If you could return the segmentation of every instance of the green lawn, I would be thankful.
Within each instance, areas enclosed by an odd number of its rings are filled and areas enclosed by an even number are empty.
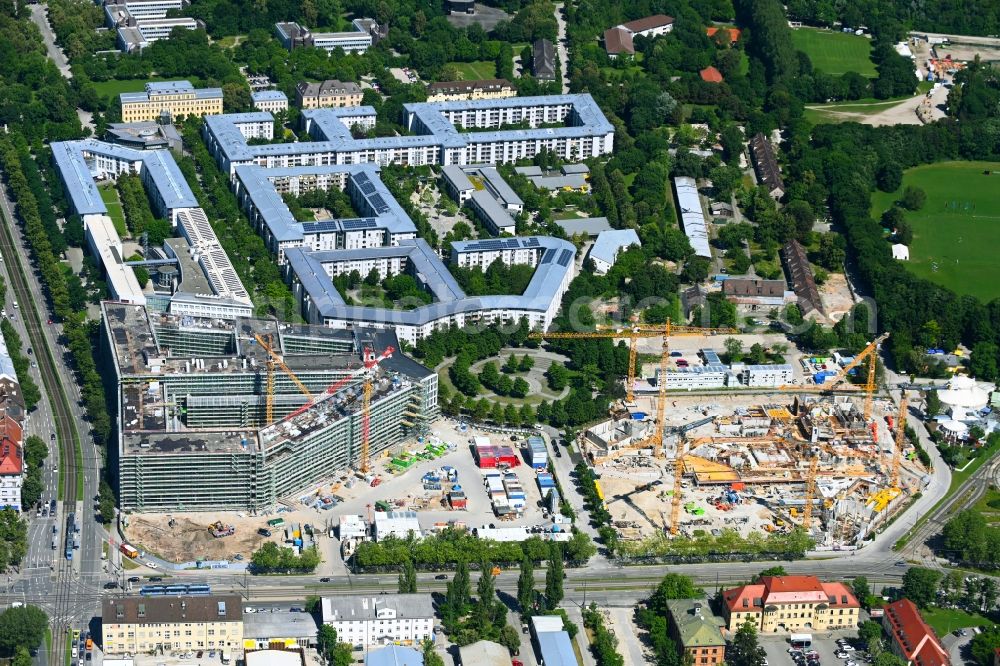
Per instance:
[[[957,609],[930,608],[921,611],[923,618],[935,631],[940,638],[957,629],[993,624],[990,620],[980,614],[973,614]]]
[[[928,198],[922,210],[905,214],[913,229],[914,235],[907,267],[914,273],[951,289],[960,294],[969,294],[987,302],[1000,295],[1000,270],[995,259],[994,250],[1000,243],[1000,163],[980,162],[944,162],[910,169],[904,175],[903,186],[912,185],[923,188]],[[875,192],[872,213],[876,220],[901,194],[902,189],[894,193]],[[992,170],[995,175],[984,175],[985,170]]]
[[[840,113],[860,114],[865,116],[874,115],[887,110],[903,101],[910,99],[914,95],[905,95],[886,100],[871,98],[810,105],[804,108],[804,117],[814,124],[846,122],[844,121],[851,120],[863,122],[864,118],[853,118],[843,117]],[[918,82],[916,95],[924,94],[933,87],[933,82]]]
[[[792,40],[795,48],[804,52],[808,55],[816,69],[831,75],[840,75],[850,71],[854,71],[871,78],[877,74],[874,65],[870,60],[871,40],[851,34],[811,28],[799,28],[792,31]]]
[[[200,80],[196,77],[174,77],[170,78],[158,77],[152,77],[145,79],[111,80],[107,81],[95,82],[92,84],[100,97],[114,97],[116,100],[119,94],[127,92],[143,92],[147,82],[164,81],[183,79],[189,81],[196,86],[200,85]]]
[[[121,238],[127,236],[127,228],[124,217],[122,206],[119,199],[117,191],[113,185],[108,184],[99,186],[102,198],[108,210],[108,214],[111,218],[116,230]]]
[[[458,73],[460,80],[475,80],[492,79],[496,78],[496,66],[494,61],[475,61],[473,62],[454,62],[449,64],[455,68]]]

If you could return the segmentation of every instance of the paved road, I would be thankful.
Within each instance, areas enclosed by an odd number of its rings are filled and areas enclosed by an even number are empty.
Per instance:
[[[29,431],[40,435],[48,443],[53,431],[57,432],[59,446],[67,448],[61,461],[54,447],[49,456],[48,497],[52,497],[57,485],[56,466],[63,465],[66,478],[63,496],[70,501],[61,503],[57,515],[32,525],[29,530],[28,566],[10,581],[9,598],[35,602],[47,611],[52,619],[55,636],[61,636],[64,630],[81,627],[93,617],[102,583],[101,543],[105,533],[96,521],[89,499],[96,495],[100,478],[101,458],[85,421],[79,386],[68,364],[69,358],[59,342],[61,326],[47,324],[51,316],[41,286],[41,277],[32,267],[19,226],[10,224],[12,207],[6,192],[1,191],[0,198],[5,230],[0,235],[0,249],[11,297],[19,301],[15,325],[20,326],[26,345],[31,345],[39,365],[32,373],[46,372],[39,384],[45,397],[44,405],[29,418]],[[65,516],[72,511],[81,523],[81,546],[70,561],[61,556],[65,535]],[[84,494],[78,498],[75,473],[76,463],[72,443],[76,435],[81,439],[83,458]],[[60,386],[66,395],[65,418],[56,418],[51,400],[62,400],[57,391]],[[55,553],[51,547],[51,526],[58,523],[59,539]],[[15,272],[18,262],[26,279],[22,281]],[[40,664],[48,657],[40,652]]]
[[[49,58],[55,63],[64,77],[68,79],[72,78],[72,74],[70,70],[69,64],[63,52],[55,43],[55,37],[47,16],[46,5],[40,4],[34,4],[30,6],[31,19],[40,29]]]
[[[561,85],[562,93],[566,95],[569,91],[568,54],[567,50],[566,27],[563,12],[563,3],[554,4],[555,10],[555,16],[557,24],[557,39],[555,47],[560,66],[562,77]]]

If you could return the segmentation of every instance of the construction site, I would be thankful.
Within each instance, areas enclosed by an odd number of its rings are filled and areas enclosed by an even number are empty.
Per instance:
[[[104,302],[103,341],[117,381],[119,498],[124,511],[154,512],[231,510],[258,513],[273,511],[281,498],[288,498],[319,481],[348,473],[369,481],[371,463],[395,445],[423,431],[437,415],[437,375],[397,351],[399,344],[392,330],[359,328],[349,331],[247,318],[227,321],[154,312],[142,306]]]
[[[904,435],[907,407],[876,396],[877,350],[888,334],[884,334],[819,383],[790,384],[751,391],[692,396],[689,392],[672,392],[664,381],[655,396],[638,395],[635,365],[630,366],[625,399],[612,413],[612,418],[579,434],[577,446],[596,471],[596,492],[608,510],[621,541],[639,541],[656,534],[695,536],[733,530],[742,537],[804,528],[820,548],[855,548],[908,504],[907,500],[923,487],[927,474]],[[635,341],[659,331],[663,344],[660,376],[667,377],[671,337],[706,333],[706,329],[675,328],[664,338],[664,328],[612,332],[613,337]]]

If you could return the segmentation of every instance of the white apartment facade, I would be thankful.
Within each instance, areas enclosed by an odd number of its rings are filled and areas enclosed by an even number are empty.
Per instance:
[[[433,638],[434,615],[433,604],[429,594],[387,594],[379,596],[324,597],[321,602],[323,623],[332,626],[337,632],[338,640],[347,643],[360,650],[387,644],[419,645],[423,640]]]

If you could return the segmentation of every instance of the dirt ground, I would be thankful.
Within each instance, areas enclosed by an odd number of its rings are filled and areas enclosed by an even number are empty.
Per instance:
[[[231,559],[236,553],[248,558],[267,538],[257,534],[257,530],[264,522],[261,518],[245,516],[241,518],[235,514],[191,514],[173,513],[169,514],[144,514],[132,515],[125,531],[128,541],[141,550],[147,550],[168,561],[180,562],[201,558],[208,560]],[[215,518],[236,526],[236,535],[216,539],[209,533],[208,528]],[[280,529],[270,539],[279,542]]]
[[[820,296],[827,313],[827,319],[831,322],[837,321],[852,308],[855,302],[848,287],[845,275],[841,273],[832,273],[820,288]]]

